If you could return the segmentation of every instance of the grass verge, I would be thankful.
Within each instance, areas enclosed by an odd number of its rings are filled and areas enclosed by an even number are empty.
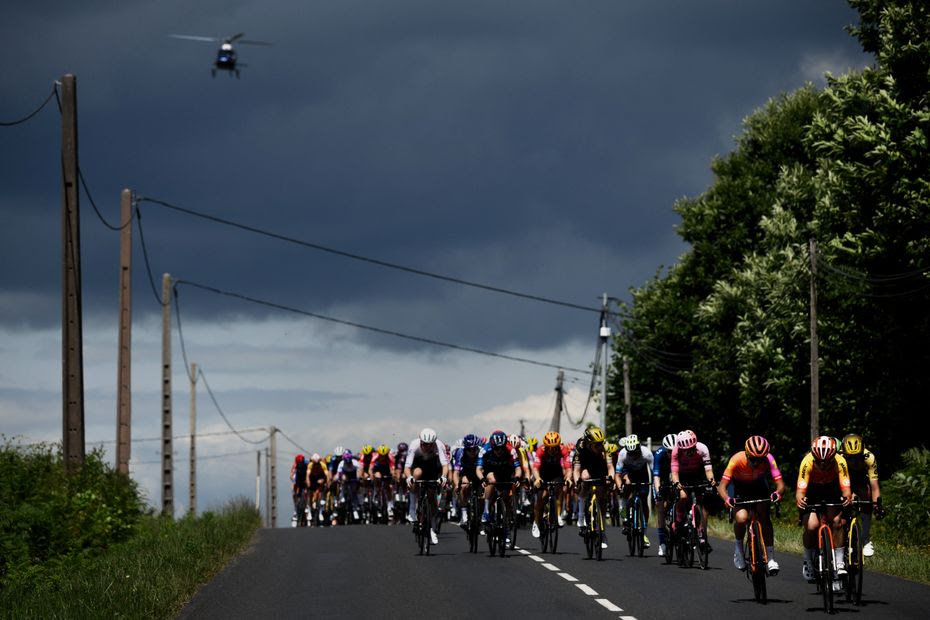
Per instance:
[[[186,518],[176,521],[152,517],[144,518],[136,536],[95,557],[74,558],[44,574],[31,574],[29,578],[5,583],[0,594],[0,616],[14,618],[137,617],[172,618],[200,587],[221,570],[229,560],[243,550],[260,524],[260,518],[253,506],[245,499],[232,502],[218,513],[205,513],[199,518]]]
[[[881,535],[881,524],[873,521],[872,534],[876,551],[874,556],[865,559],[866,571],[873,571],[904,578],[930,585],[930,547],[907,546],[888,540]],[[784,520],[773,519],[776,551],[803,555],[802,535],[801,527]],[[726,518],[712,517],[708,521],[709,531],[712,536],[732,541],[733,537],[732,525]],[[783,562],[782,570],[787,568]]]

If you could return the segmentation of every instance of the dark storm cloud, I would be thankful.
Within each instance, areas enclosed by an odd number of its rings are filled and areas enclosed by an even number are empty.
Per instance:
[[[716,2],[437,2],[340,0],[327,2],[67,3],[65,10],[18,9],[0,27],[0,35],[19,52],[0,59],[3,118],[28,110],[65,70],[79,75],[81,164],[99,207],[115,223],[119,190],[130,186],[139,193],[340,249],[521,291],[593,305],[602,290],[620,297],[681,254],[671,203],[708,186],[710,159],[729,150],[740,119],[773,95],[801,86],[800,64],[809,55],[836,55],[860,66],[869,62],[842,28],[856,17],[842,1],[772,3]],[[597,315],[533,304],[348,261],[189,218],[143,202],[143,223],[153,269],[282,303],[410,333],[477,346],[538,346],[592,334]],[[56,322],[60,235],[56,114],[48,109],[31,123],[0,133],[0,208],[3,214],[0,302],[4,321]],[[82,197],[85,304],[88,313],[116,312],[117,237],[97,222],[88,201]],[[169,33],[220,35],[239,32],[275,43],[273,47],[240,47],[243,78],[208,77],[214,46],[166,38]],[[194,292],[182,292],[182,305],[191,316],[271,312]],[[135,254],[136,311],[155,312],[139,251]]]

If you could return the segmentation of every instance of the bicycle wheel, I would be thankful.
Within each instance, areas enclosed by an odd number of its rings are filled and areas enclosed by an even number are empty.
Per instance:
[[[858,606],[861,602],[863,577],[863,555],[861,531],[861,527],[858,517],[850,525],[848,548],[847,575],[847,585],[846,589],[847,601],[851,601]]]
[[[697,552],[699,565],[702,570],[706,570],[708,566],[709,554],[706,539],[706,528],[703,519],[703,513],[699,507],[694,508],[695,535]],[[705,542],[701,542],[702,538]]]
[[[751,523],[749,539],[750,545],[750,557],[751,563],[747,564],[751,572],[754,594],[757,601],[764,604],[767,603],[766,574],[767,568],[767,564],[765,556],[764,541],[762,534],[761,524],[756,520]]]
[[[683,560],[686,566],[693,567],[695,558],[695,551],[698,545],[697,531],[689,524],[686,530],[687,535],[683,541],[682,548],[683,552]]]
[[[595,528],[595,534],[593,541],[594,550],[597,561],[602,561],[603,557],[604,530],[605,524],[604,518],[599,506],[599,502],[595,500],[592,509],[592,522]]]
[[[832,540],[828,530],[825,526],[820,533],[819,568],[820,572],[818,581],[823,597],[824,611],[828,613],[833,613],[833,590],[832,586],[833,578],[833,555]]]

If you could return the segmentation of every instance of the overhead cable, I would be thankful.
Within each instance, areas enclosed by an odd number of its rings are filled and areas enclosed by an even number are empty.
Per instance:
[[[176,205],[155,198],[139,197],[139,201],[155,204],[185,214],[298,245],[304,247],[392,269],[462,285],[554,305],[592,312],[601,313],[602,309],[530,294],[453,277],[361,255],[284,235]]]
[[[43,102],[33,111],[24,117],[14,121],[0,121],[0,126],[14,126],[28,121],[42,111],[52,98],[57,95],[57,84],[53,84],[52,90]]]
[[[175,286],[186,285],[217,294],[280,310],[378,333],[414,341],[478,354],[518,362],[551,368],[559,369],[583,375],[589,375],[590,371],[498,353],[483,350],[475,348],[412,335],[319,314],[234,292],[225,290],[183,279],[175,280]]]

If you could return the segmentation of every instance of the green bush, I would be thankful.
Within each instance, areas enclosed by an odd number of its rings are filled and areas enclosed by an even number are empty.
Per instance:
[[[67,558],[79,555],[91,555],[129,538],[133,533],[145,509],[145,504],[136,483],[112,469],[103,459],[103,452],[98,450],[89,453],[80,472],[70,475],[65,473],[60,447],[44,444],[22,446],[6,441],[0,449],[0,587],[5,587],[10,580],[38,581],[56,578],[55,567]]]
[[[880,536],[890,541],[905,541],[910,544],[926,546],[930,546],[930,534],[927,529],[930,525],[930,450],[923,448],[913,448],[903,454],[904,467],[882,484],[882,499],[887,515],[880,525],[874,526],[876,537]]]

